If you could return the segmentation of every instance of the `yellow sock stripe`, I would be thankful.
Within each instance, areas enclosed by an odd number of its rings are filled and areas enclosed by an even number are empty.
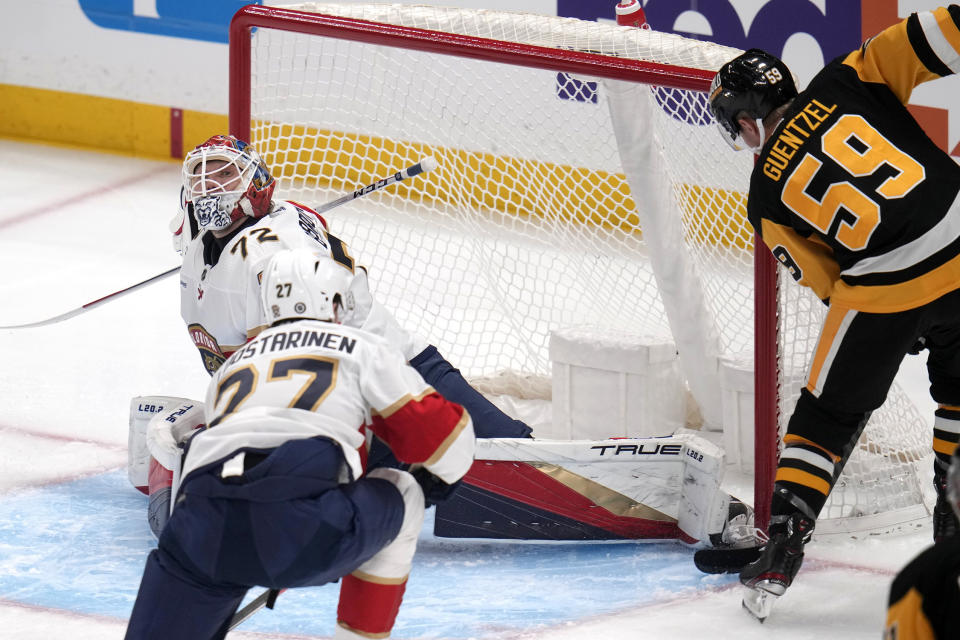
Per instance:
[[[960,417],[960,406],[954,405],[938,404],[938,410],[954,412],[958,413],[958,417]]]
[[[810,488],[826,496],[830,493],[830,483],[815,475],[798,469],[781,467],[777,469],[775,480],[777,482],[789,482]]]
[[[958,444],[956,441],[950,441],[935,437],[933,439],[933,450],[937,453],[947,456],[951,456],[957,448]]]

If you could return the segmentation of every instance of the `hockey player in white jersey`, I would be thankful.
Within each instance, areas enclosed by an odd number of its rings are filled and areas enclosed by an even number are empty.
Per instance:
[[[205,423],[189,440],[175,509],[147,563],[126,634],[127,639],[222,638],[247,589],[255,585],[276,589],[325,584],[342,578],[336,638],[387,637],[398,612],[423,518],[424,494],[418,481],[427,489],[427,499],[442,497],[468,470],[473,460],[474,438],[470,417],[463,407],[445,400],[408,364],[400,350],[378,335],[337,323],[346,310],[351,273],[342,265],[300,249],[276,253],[264,267],[262,301],[273,324],[234,352],[215,373],[208,390],[203,414],[194,417],[194,426]],[[417,465],[417,478],[404,471],[385,467],[364,473],[365,440],[375,434],[388,444],[400,460]]]

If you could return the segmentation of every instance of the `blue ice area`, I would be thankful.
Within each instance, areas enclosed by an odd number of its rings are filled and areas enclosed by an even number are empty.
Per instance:
[[[630,609],[655,602],[688,596],[732,582],[733,577],[703,576],[692,565],[692,551],[680,544],[620,542],[590,543],[549,543],[442,539],[433,537],[430,509],[393,637],[458,639],[513,635]],[[121,618],[129,617],[145,558],[155,544],[146,523],[146,498],[131,488],[124,472],[119,471],[0,498],[0,598],[25,604]],[[262,610],[241,626],[243,630],[324,637],[333,634],[338,584],[282,593],[274,611]]]

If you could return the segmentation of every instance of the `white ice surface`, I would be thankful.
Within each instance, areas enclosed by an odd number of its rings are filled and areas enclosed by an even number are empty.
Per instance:
[[[739,590],[731,580],[693,577],[676,586],[669,579],[646,587],[645,565],[666,548],[662,545],[634,545],[619,580],[606,584],[595,573],[616,573],[599,546],[584,561],[576,547],[543,545],[519,550],[514,543],[477,545],[459,541],[422,540],[424,573],[433,565],[470,567],[461,577],[418,588],[436,588],[439,597],[431,599],[412,594],[402,610],[397,637],[432,637],[523,638],[531,640],[659,638],[701,640],[707,638],[818,640],[825,638],[870,639],[880,638],[887,590],[895,571],[930,542],[929,526],[909,534],[861,539],[822,537],[809,546],[801,576],[762,626],[741,611]],[[72,513],[54,514],[50,531],[40,531],[33,516],[54,499],[50,491],[121,473],[126,460],[127,408],[132,396],[152,394],[202,397],[207,377],[178,317],[178,278],[172,277],[69,320],[43,328],[0,331],[0,511],[30,516],[22,520],[8,516],[0,546],[78,529],[63,540],[115,539],[126,527]],[[1,326],[53,317],[178,265],[165,227],[177,204],[179,164],[149,161],[88,151],[0,140],[0,321]],[[69,595],[53,606],[48,594],[62,587],[60,575],[47,574],[49,546],[40,546],[36,556],[0,563],[0,638],[122,638],[126,614],[103,616]],[[618,601],[617,607],[550,623],[548,607],[519,623],[508,611],[511,602],[530,602],[534,597],[559,603],[590,597]],[[921,357],[907,361],[900,381],[932,419]],[[456,609],[463,620],[458,633],[436,632],[421,623]],[[689,576],[692,552],[679,546],[666,549],[680,571]],[[230,636],[319,638],[326,636],[282,629]],[[488,596],[457,602],[457,594],[472,582],[489,584]],[[92,587],[105,577],[94,570],[71,578],[78,592]],[[622,592],[635,579],[638,586],[636,603]],[[118,492],[119,501],[138,505],[139,496]],[[59,550],[82,559],[86,546]],[[334,611],[324,605],[315,616],[332,620]],[[104,489],[104,510],[117,498]],[[101,560],[94,567],[107,572],[111,562]],[[126,586],[129,598],[137,591],[135,582]],[[97,522],[97,531],[82,530],[89,522]],[[277,611],[257,615],[282,617],[281,605]]]

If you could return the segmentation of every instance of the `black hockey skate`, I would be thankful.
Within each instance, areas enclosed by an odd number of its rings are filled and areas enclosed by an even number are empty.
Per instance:
[[[937,498],[933,512],[933,533],[934,541],[938,542],[960,534],[960,525],[946,494],[946,474],[939,474],[934,476],[934,484],[937,494]]]
[[[792,583],[802,564],[804,546],[811,536],[814,528],[814,520],[799,513],[795,513],[789,516],[775,516],[771,518],[770,537],[760,550],[760,558],[744,567],[740,574],[740,581],[748,590],[743,599],[743,606],[761,622],[769,615],[776,597],[781,596]]]

